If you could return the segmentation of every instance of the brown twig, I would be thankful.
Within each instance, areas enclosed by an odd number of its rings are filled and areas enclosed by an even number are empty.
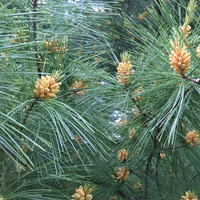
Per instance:
[[[37,63],[37,68],[38,76],[41,78],[42,69],[41,71],[39,60],[42,58],[39,58],[38,53],[38,49],[37,44],[33,47],[35,47],[35,52],[36,52],[35,56]],[[36,44],[37,42],[37,25],[35,21],[33,23],[33,39],[35,42]],[[33,5],[32,3],[33,9],[34,10],[32,11],[37,12],[37,9],[36,9],[38,5],[38,0],[34,0]],[[36,18],[36,15],[34,15],[34,18]]]
[[[145,184],[145,198],[146,196],[145,200],[147,198],[148,192],[148,174],[149,170],[151,167],[151,161],[153,157],[154,153],[154,148],[148,158],[146,167],[146,171]]]
[[[37,100],[40,98],[36,97],[34,101],[33,101],[31,105],[27,110],[25,114],[25,116],[21,124],[24,124],[22,125],[26,124],[28,117],[29,113],[37,102]],[[22,132],[23,128],[24,127],[20,127],[19,131]]]
[[[131,97],[131,95],[128,91],[127,85],[125,83],[124,88],[125,90],[129,95],[131,99],[136,106],[137,108],[144,117],[151,119],[154,119],[148,115],[142,111],[142,110],[135,100],[135,99]]]
[[[153,119],[153,118],[149,116],[145,113],[144,113],[140,107],[136,102],[134,98],[132,98],[130,92],[129,94],[127,86],[125,83],[124,88],[126,92],[127,92],[133,103],[134,103],[136,107],[143,116],[149,119]],[[136,118],[138,117],[134,117],[131,121],[132,121]],[[151,133],[150,134],[153,141],[153,137]],[[147,126],[146,124],[145,126]]]
[[[195,79],[191,79],[187,77],[185,77],[185,79],[195,83],[198,84],[200,84],[200,78]]]
[[[158,175],[159,168],[160,158],[161,160],[160,154],[160,150],[157,155],[156,168],[156,181],[158,192],[160,197],[162,198],[160,191],[160,187]]]
[[[177,147],[170,147],[167,149],[176,149],[188,146],[185,144]]]
[[[37,60],[39,62],[46,54],[46,52],[42,54]],[[46,51],[47,51],[47,50],[46,49]]]
[[[147,196],[148,190],[148,181],[147,179],[148,175],[148,171],[151,167],[151,163],[154,153],[154,149],[157,148],[157,140],[156,138],[158,134],[160,131],[162,122],[163,122],[168,114],[172,108],[177,106],[180,100],[180,96],[179,98],[176,103],[176,104],[173,103],[170,107],[164,114],[162,121],[157,125],[155,137],[154,135],[153,140],[153,149],[151,153],[148,158],[146,169],[146,173],[145,186],[145,196]],[[171,147],[168,149],[176,149],[187,146],[185,144],[177,147]],[[190,91],[193,86],[191,84],[190,87],[184,92],[184,96],[185,95]],[[200,78],[199,78],[195,80],[192,80],[194,82],[198,84],[200,83]],[[192,79],[187,78],[185,77],[183,78],[190,80]]]
[[[146,178],[144,177],[143,177],[134,172],[134,170],[130,168],[129,170],[131,175],[131,172],[133,174],[140,178]]]

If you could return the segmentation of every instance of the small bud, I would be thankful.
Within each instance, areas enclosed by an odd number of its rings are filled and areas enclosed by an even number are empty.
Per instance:
[[[111,21],[107,21],[107,23],[106,21],[107,25],[111,26],[110,25],[112,24]]]
[[[160,156],[163,160],[166,156],[165,153],[160,153]]]
[[[134,186],[136,189],[140,189],[142,186],[143,185],[139,182],[136,182],[134,185]]]
[[[146,10],[143,14],[139,14],[138,18],[142,21],[144,20],[147,14]]]

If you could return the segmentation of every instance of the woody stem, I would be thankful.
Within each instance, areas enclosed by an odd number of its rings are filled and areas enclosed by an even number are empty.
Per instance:
[[[42,69],[41,71],[39,60],[40,60],[38,54],[38,48],[36,42],[37,44],[37,25],[35,21],[33,23],[33,39],[35,43],[35,47],[34,45],[35,50],[36,54],[35,52],[35,56],[37,63],[37,68],[38,76],[41,78]],[[33,6],[33,10],[36,14],[37,10],[38,9],[36,9],[38,5],[38,0],[34,0],[34,1],[32,5]],[[36,16],[34,13],[34,18],[36,18]]]

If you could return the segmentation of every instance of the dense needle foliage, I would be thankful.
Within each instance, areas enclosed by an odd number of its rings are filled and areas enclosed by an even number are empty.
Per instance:
[[[133,50],[122,52],[120,58],[117,57],[112,44],[108,44],[111,36],[99,30],[98,25],[103,22],[108,24],[108,12],[112,14],[119,7],[117,2],[67,2],[56,0],[15,0],[11,3],[0,5],[1,30],[0,45],[1,52],[0,77],[0,200],[44,199],[109,200],[135,200],[147,199],[151,200],[172,199],[196,200],[200,195],[199,184],[199,126],[199,97],[200,91],[199,64],[200,60],[199,13],[198,2],[192,0],[188,3],[184,1],[173,2],[169,1],[159,1],[147,7],[141,23],[135,22],[132,17],[122,12],[118,17],[122,19],[125,25],[120,26],[121,32],[116,30],[127,44],[135,46]],[[102,67],[109,63],[105,55],[117,65],[115,74],[106,72]],[[122,34],[128,31],[131,37]]]

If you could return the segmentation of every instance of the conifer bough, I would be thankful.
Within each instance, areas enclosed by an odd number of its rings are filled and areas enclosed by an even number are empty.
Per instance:
[[[187,49],[187,45],[183,42],[187,41],[187,37],[188,37],[190,33],[191,27],[189,24],[192,20],[192,16],[194,13],[196,5],[196,1],[195,0],[191,0],[188,5],[185,20],[183,26],[179,27],[180,31],[182,34],[185,40],[185,41],[182,41],[181,35],[175,31],[173,35],[174,36],[174,40],[171,41],[172,51],[170,56],[169,54],[171,68],[173,69],[184,78],[185,78],[185,75],[184,75],[190,68],[191,56]],[[198,54],[198,49],[197,52]]]

